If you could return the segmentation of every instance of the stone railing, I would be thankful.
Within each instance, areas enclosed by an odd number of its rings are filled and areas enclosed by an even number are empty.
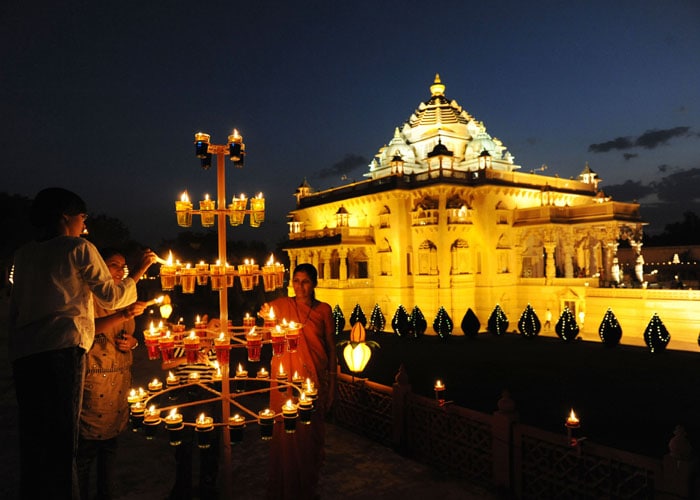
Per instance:
[[[685,499],[696,498],[692,486],[697,479],[687,438],[679,428],[670,443],[668,454],[660,460],[584,441],[572,442],[565,433],[556,434],[519,423],[515,406],[506,391],[498,402],[498,410],[491,415],[450,404],[440,404],[435,400],[414,394],[405,373],[400,369],[392,388],[339,373],[338,390],[333,415],[335,423],[392,448],[403,455],[428,464],[454,476],[494,491],[506,498],[529,499],[556,498],[597,499],[601,498],[634,499],[640,498]]]

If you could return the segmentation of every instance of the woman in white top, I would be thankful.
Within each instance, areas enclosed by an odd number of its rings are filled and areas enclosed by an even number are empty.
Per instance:
[[[104,261],[93,244],[80,237],[84,230],[87,213],[85,202],[76,194],[61,188],[47,188],[37,194],[31,208],[30,219],[37,232],[37,238],[17,250],[14,257],[14,281],[11,293],[9,319],[9,348],[19,413],[20,463],[20,498],[80,498],[75,460],[83,385],[85,352],[92,346],[95,331],[93,301],[107,309],[118,309],[132,304],[137,298],[136,283],[155,260],[154,252],[146,251],[133,275],[119,283],[114,281]]]

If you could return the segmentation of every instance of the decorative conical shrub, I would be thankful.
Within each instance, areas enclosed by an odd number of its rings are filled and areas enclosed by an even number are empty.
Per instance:
[[[644,332],[644,339],[646,344],[652,353],[656,353],[665,351],[666,347],[670,340],[670,335],[657,313],[654,313]]]
[[[444,339],[448,338],[451,334],[453,330],[453,323],[449,315],[442,305],[440,306],[435,319],[433,323],[433,327],[434,331],[438,334],[438,336]]]
[[[555,326],[555,331],[562,340],[569,341],[573,341],[578,335],[580,329],[576,322],[574,315],[568,307],[565,307]]]
[[[343,332],[345,325],[346,321],[341,309],[337,303],[332,312],[333,321],[334,321],[335,334],[338,335]]]
[[[408,336],[410,329],[409,315],[403,305],[399,305],[392,319],[391,325],[393,330],[395,334],[405,337]]]
[[[360,322],[363,326],[363,327],[367,325],[367,320],[365,315],[359,303],[357,303],[354,308],[351,314],[350,319],[350,323],[351,327],[355,325],[355,323]]]
[[[384,331],[384,327],[386,326],[386,320],[380,308],[379,304],[375,304],[371,313],[369,323],[367,330],[368,330],[375,334],[378,334]]]
[[[612,347],[618,345],[621,339],[622,334],[622,330],[620,325],[611,309],[608,308],[599,327],[599,335],[604,345]]]
[[[541,329],[541,323],[533,308],[528,304],[522,313],[518,322],[518,332],[525,337],[534,337],[538,335]]]
[[[476,337],[479,332],[481,324],[476,315],[471,308],[468,308],[462,320],[461,324],[461,328],[465,336],[470,337]]]
[[[409,335],[415,338],[418,338],[424,334],[427,328],[427,321],[419,307],[416,305],[413,309],[409,318],[410,330]]]
[[[509,322],[505,314],[498,304],[497,304],[488,319],[487,326],[487,331],[492,334],[497,335],[502,335],[507,332],[509,326]]]

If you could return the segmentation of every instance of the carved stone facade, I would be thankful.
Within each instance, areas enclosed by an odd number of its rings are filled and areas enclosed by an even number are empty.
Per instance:
[[[369,166],[368,179],[315,193],[305,180],[296,192],[297,206],[289,215],[289,241],[286,246],[292,268],[303,261],[313,263],[319,271],[319,296],[349,312],[357,302],[368,312],[377,303],[388,317],[402,304],[410,310],[415,304],[431,319],[442,305],[456,321],[471,307],[483,323],[497,303],[515,318],[530,301],[558,312],[565,301],[585,294],[577,290],[589,286],[606,286],[614,282],[618,239],[629,239],[641,253],[642,222],[638,204],[614,202],[598,189],[599,177],[586,165],[577,180],[542,175],[543,168],[524,174],[500,140],[491,137],[482,123],[444,95],[445,88],[437,75],[428,101],[421,103],[401,129],[396,129],[389,145],[382,147]],[[532,298],[533,287],[548,291]]]

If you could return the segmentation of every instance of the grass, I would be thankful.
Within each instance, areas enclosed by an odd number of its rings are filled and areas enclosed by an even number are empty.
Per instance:
[[[575,341],[567,342],[551,337],[526,338],[516,334],[497,336],[483,333],[474,338],[455,336],[444,339],[428,335],[417,339],[401,338],[392,333],[368,334],[368,339],[380,343],[362,376],[385,385],[392,385],[399,366],[404,365],[414,392],[429,397],[434,397],[433,385],[438,378],[446,384],[446,398],[461,406],[489,413],[494,411],[503,390],[507,389],[515,402],[521,422],[555,432],[564,432],[564,421],[572,407],[582,422],[581,433],[594,442],[657,458],[668,452],[668,445],[677,424],[684,425],[692,442],[700,437],[700,399],[696,388],[700,386],[699,358],[697,353],[671,350],[652,354],[645,348],[629,346],[606,347],[600,342]],[[339,341],[347,338],[347,333],[337,337]],[[343,371],[348,372],[342,360]]]

